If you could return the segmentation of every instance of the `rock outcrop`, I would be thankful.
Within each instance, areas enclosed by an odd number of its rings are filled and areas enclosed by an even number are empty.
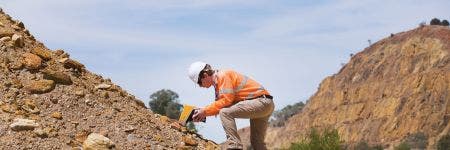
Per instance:
[[[385,148],[392,148],[411,136],[424,135],[427,149],[436,149],[436,142],[443,136],[449,133],[450,127],[449,121],[450,115],[450,31],[448,27],[431,25],[417,28],[409,31],[396,34],[375,43],[361,52],[352,56],[351,60],[336,74],[328,77],[323,80],[318,90],[308,101],[304,109],[289,119],[284,127],[269,129],[266,141],[271,148],[287,147],[292,143],[305,136],[311,128],[333,128],[337,129],[343,141],[350,146],[362,141],[366,142],[370,145],[380,145]]]
[[[111,140],[104,136],[96,133],[91,133],[84,142],[83,145],[83,149],[86,150],[105,150],[112,149],[116,146],[115,145]]]
[[[17,118],[18,119],[14,119],[13,123],[10,126],[10,128],[14,131],[31,130],[32,130],[40,125],[36,123],[35,120],[33,120]]]
[[[144,103],[128,93],[119,86],[104,78],[88,71],[84,65],[73,59],[69,58],[69,54],[61,50],[50,50],[32,36],[22,22],[14,20],[0,9],[0,149],[124,149],[216,149],[218,145],[208,140],[204,139],[199,135],[171,127],[171,124],[177,124],[174,120],[166,119],[161,121],[162,116],[154,114],[145,107]]]

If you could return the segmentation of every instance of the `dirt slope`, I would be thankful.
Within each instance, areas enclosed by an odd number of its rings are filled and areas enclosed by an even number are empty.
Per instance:
[[[12,20],[10,16],[0,10],[0,127],[0,149],[81,149],[111,148],[122,149],[212,149],[217,148],[215,143],[202,138],[198,135],[187,132],[186,129],[164,116],[155,115],[145,107],[144,103],[120,88],[109,80],[90,72],[80,63],[70,58],[68,54],[62,50],[50,50],[32,36],[21,21]]]

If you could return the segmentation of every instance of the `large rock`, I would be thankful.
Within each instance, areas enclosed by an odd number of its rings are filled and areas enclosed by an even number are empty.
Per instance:
[[[5,36],[7,37],[1,37],[0,40],[2,42],[6,42],[11,41],[11,37]]]
[[[161,122],[165,124],[167,124],[171,121],[170,120],[167,116],[161,116],[160,119]]]
[[[0,31],[0,37],[10,37],[14,35],[14,32],[7,31],[1,30]]]
[[[219,149],[219,146],[215,143],[211,142],[213,141],[208,141],[205,148],[207,149],[205,150],[215,150]]]
[[[94,87],[96,88],[93,89],[108,89],[113,85],[109,84],[101,83],[103,84],[100,84]]]
[[[83,145],[83,149],[86,150],[107,150],[114,149],[115,147],[115,145],[111,140],[104,136],[100,134],[95,133],[91,133],[84,142]]]
[[[16,111],[17,107],[18,106],[8,104],[4,104],[0,106],[0,108],[3,112],[8,113],[14,113]]]
[[[52,57],[52,52],[49,50],[45,49],[41,47],[36,47],[32,49],[31,52],[31,53],[35,54],[39,56],[43,59],[46,60],[50,60]]]
[[[69,58],[63,58],[59,60],[58,61],[62,63],[63,63],[66,68],[71,68],[75,69],[79,71],[83,70],[84,66],[83,64],[79,63],[79,62]]]
[[[183,136],[182,139],[186,146],[197,146],[198,145],[197,141],[190,136]]]
[[[62,119],[62,115],[61,112],[53,112],[51,115],[52,118],[55,118],[61,120]]]
[[[33,81],[32,81],[26,85],[25,86],[24,88],[31,93],[36,93],[38,94],[45,93],[49,92],[53,90],[55,86],[55,82],[52,80],[47,80],[43,79],[45,80]]]
[[[25,28],[25,26],[23,22],[21,21],[17,21],[19,22],[16,22],[18,27],[19,27],[23,29]]]
[[[48,130],[39,129],[35,129],[34,132],[35,135],[39,137],[44,138],[48,137],[49,133]]]
[[[44,74],[44,78],[47,79],[55,81],[56,83],[68,85],[72,84],[72,80],[71,80],[70,76],[65,73],[48,69],[41,72]]]
[[[17,34],[15,34],[12,36],[12,40],[14,44],[14,46],[19,47],[23,47],[24,45],[24,41],[22,36]]]
[[[40,111],[38,107],[36,105],[35,101],[32,99],[24,99],[24,105],[22,105],[22,109],[30,113],[36,114],[40,113]]]
[[[175,149],[178,150],[194,150],[194,147],[190,146],[180,145]]]
[[[136,104],[141,107],[147,109],[147,107],[146,107],[144,102],[140,100],[136,99],[133,100],[135,103]]]
[[[39,124],[34,121],[36,120],[32,120],[26,119],[16,118],[10,126],[11,129],[15,131],[29,130],[33,130],[35,128],[39,126]]]
[[[39,69],[42,63],[42,59],[38,56],[34,54],[30,53],[26,53],[21,56],[23,56],[23,60],[22,64],[24,64],[26,68],[31,70],[38,69]]]

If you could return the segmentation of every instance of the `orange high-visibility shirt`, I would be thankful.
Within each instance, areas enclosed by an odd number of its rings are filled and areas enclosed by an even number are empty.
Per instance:
[[[245,100],[251,99],[263,95],[270,95],[268,91],[262,86],[254,80],[248,77],[238,73],[232,70],[222,70],[217,72],[217,82],[214,87],[215,87],[216,99],[213,103],[205,107],[205,113],[207,116],[218,115],[220,108],[228,107],[240,101]]]

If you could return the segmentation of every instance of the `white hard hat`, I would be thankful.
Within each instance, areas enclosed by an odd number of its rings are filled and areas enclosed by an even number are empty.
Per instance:
[[[189,68],[188,71],[188,75],[191,80],[195,83],[198,83],[198,80],[200,72],[204,69],[207,64],[203,62],[199,61],[192,63]]]

